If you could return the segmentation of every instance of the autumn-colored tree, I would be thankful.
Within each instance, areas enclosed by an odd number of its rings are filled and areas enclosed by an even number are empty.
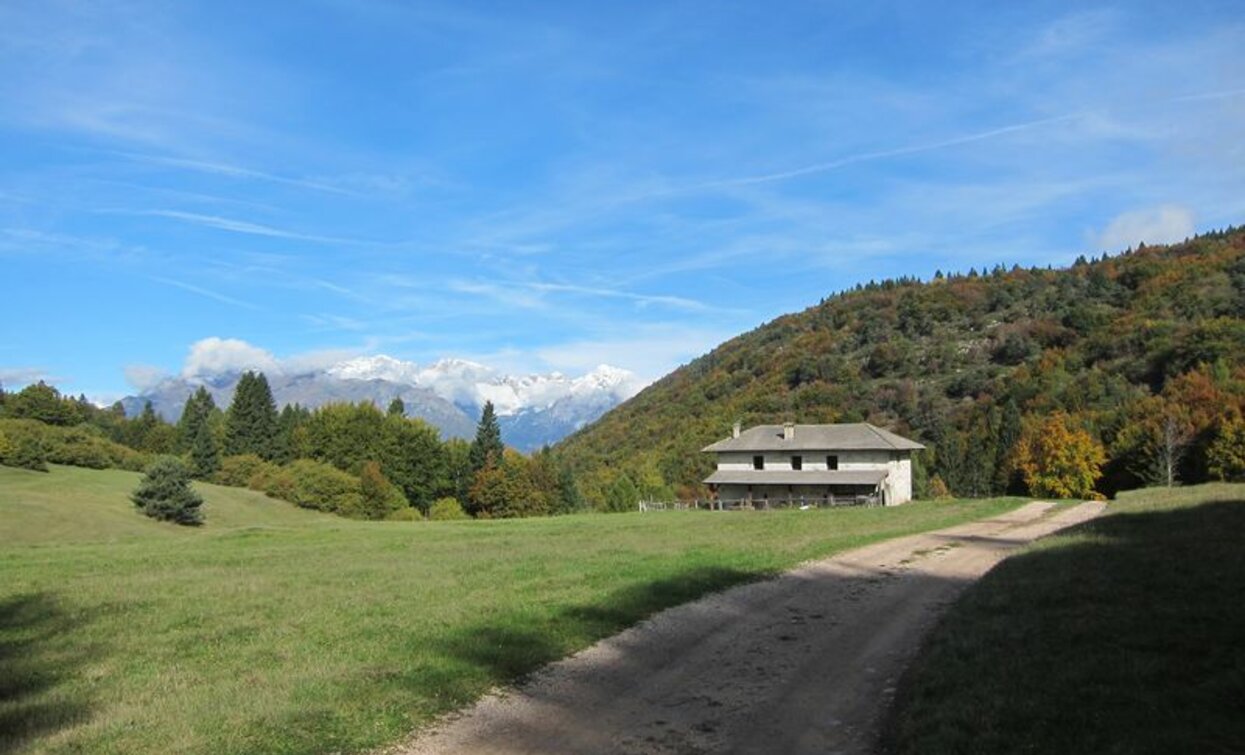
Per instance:
[[[1020,471],[1031,494],[1039,496],[1062,498],[1085,498],[1094,495],[1094,484],[1102,476],[1101,468],[1107,458],[1103,446],[1086,431],[1075,426],[1065,412],[1056,412],[1043,419],[1034,418],[1026,423],[1015,451],[1015,465]]]
[[[360,473],[360,486],[359,507],[357,511],[343,513],[361,518],[372,519],[383,519],[395,512],[409,507],[409,503],[398,488],[383,476],[379,463],[371,460],[363,463]]]
[[[1208,463],[1210,474],[1223,481],[1245,481],[1245,420],[1234,418],[1225,422],[1220,426],[1218,434],[1208,450]]]
[[[506,449],[502,456],[500,464],[495,465],[491,462],[477,473],[469,492],[469,504],[471,513],[480,518],[501,518],[543,515],[551,513],[551,493],[534,484],[531,472],[531,463],[526,457],[511,449]]]

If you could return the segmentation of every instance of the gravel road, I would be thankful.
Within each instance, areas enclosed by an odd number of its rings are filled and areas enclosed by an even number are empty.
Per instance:
[[[938,616],[957,595],[1014,549],[1044,535],[1097,516],[1104,504],[1086,503],[1057,511],[1050,503],[1033,502],[1007,514],[943,530],[890,540],[804,565],[777,578],[734,588],[667,611],[540,671],[522,686],[493,693],[464,711],[447,717],[392,752],[414,755],[445,753],[865,753],[872,749],[878,726],[900,676]]]

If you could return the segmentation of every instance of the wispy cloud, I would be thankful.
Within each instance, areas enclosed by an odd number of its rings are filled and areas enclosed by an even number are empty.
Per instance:
[[[619,290],[566,284],[548,283],[525,283],[524,286],[532,290],[542,292],[554,292],[578,294],[586,296],[630,300],[644,306],[656,304],[691,311],[706,311],[712,308],[707,304],[691,299],[675,296],[642,294]]]
[[[150,154],[119,151],[112,153],[133,161],[234,178],[255,180],[343,195],[356,195],[354,192],[324,181],[290,177],[266,172],[224,162],[216,162]]]
[[[131,213],[139,215],[161,217],[201,226],[242,234],[311,242],[322,244],[368,244],[372,242],[309,234],[251,222],[218,216],[174,210],[145,210]]]
[[[339,315],[324,313],[302,315],[303,319],[319,329],[335,331],[362,331],[369,328],[369,324],[361,320]]]
[[[261,312],[262,308],[250,302],[245,301],[196,285],[174,279],[158,276],[148,276],[151,280],[188,291],[220,302],[234,306]]]
[[[1065,123],[1085,117],[1086,113],[1073,113],[1013,124],[931,142],[881,150],[858,153],[833,160],[771,173],[718,180],[694,185],[680,191],[736,186],[782,181],[803,176],[831,171],[856,164],[945,149],[996,138],[1019,132]]]

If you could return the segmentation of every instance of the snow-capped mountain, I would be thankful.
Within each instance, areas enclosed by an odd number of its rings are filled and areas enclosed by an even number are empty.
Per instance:
[[[558,372],[518,376],[501,374],[485,365],[461,359],[443,359],[423,368],[415,364],[380,355],[373,357],[362,357],[341,362],[325,370],[327,374],[343,379],[362,380],[381,380],[424,388],[459,406],[480,408],[490,400],[499,416],[511,416],[527,411],[547,409],[569,398],[579,403],[596,403],[599,397],[611,397],[615,404],[633,396],[644,384],[631,372],[604,364],[578,378],[570,378]]]
[[[444,437],[471,437],[485,401],[493,402],[506,443],[526,451],[560,440],[638,392],[645,384],[629,371],[605,365],[577,378],[557,373],[520,375],[505,375],[485,365],[461,359],[444,359],[425,366],[383,355],[347,359],[322,369],[290,374],[281,370],[265,371],[278,406],[295,402],[311,408],[333,402],[370,400],[383,408],[394,398],[402,398],[409,416],[420,417],[440,428]],[[177,421],[188,395],[200,385],[206,386],[223,409],[229,402],[241,372],[234,370],[221,373],[193,374],[165,379],[137,396],[123,400],[128,413],[137,413],[149,399],[156,411],[170,421]]]

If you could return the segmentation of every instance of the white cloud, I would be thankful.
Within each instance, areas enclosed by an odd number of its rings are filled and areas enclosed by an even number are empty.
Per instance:
[[[1103,232],[1093,235],[1093,243],[1099,251],[1120,251],[1127,247],[1134,247],[1141,243],[1158,244],[1178,242],[1195,234],[1194,216],[1192,210],[1178,205],[1165,205],[1156,207],[1122,213],[1113,218]]]
[[[53,377],[45,369],[30,367],[14,367],[8,368],[0,367],[0,385],[7,390],[12,390],[42,381],[49,383],[57,382],[57,378]]]
[[[270,352],[238,339],[224,339],[217,337],[209,337],[196,342],[191,346],[181,374],[187,378],[204,377],[249,369],[275,373],[280,371],[280,363]]]
[[[124,373],[126,382],[141,393],[155,386],[169,375],[161,368],[149,365],[136,364],[124,367]]]
[[[603,364],[620,364],[646,381],[657,379],[683,364],[707,352],[737,333],[703,329],[695,329],[672,325],[655,324],[640,327],[627,334],[595,340],[586,339],[547,346],[536,350],[536,355],[551,368],[573,372],[584,372],[592,370]]]

